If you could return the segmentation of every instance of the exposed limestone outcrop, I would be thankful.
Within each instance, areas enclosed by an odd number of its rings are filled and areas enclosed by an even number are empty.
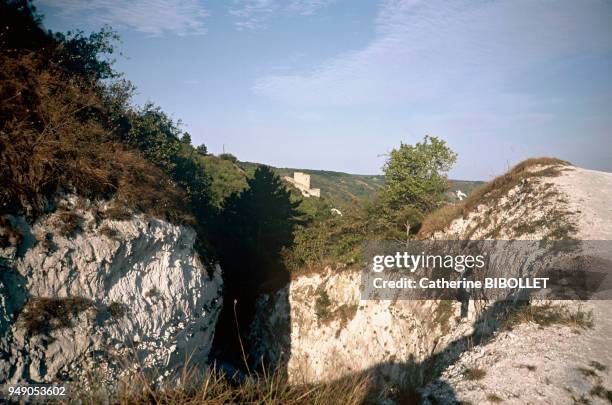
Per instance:
[[[378,376],[389,381],[400,381],[404,377],[403,362],[421,362],[438,347],[443,347],[457,334],[469,333],[473,328],[466,322],[460,323],[460,307],[451,302],[392,300],[378,301],[360,299],[360,271],[340,271],[327,267],[324,272],[297,277],[273,298],[267,296],[260,298],[258,316],[254,325],[256,344],[262,351],[254,353],[255,357],[268,355],[286,364],[289,378],[296,383],[327,381],[384,364]],[[452,329],[456,334],[448,333]]]
[[[130,370],[149,369],[160,373],[162,379],[183,366],[187,357],[191,356],[191,365],[203,366],[207,359],[221,302],[221,271],[218,266],[206,268],[194,250],[195,232],[190,228],[143,216],[112,213],[109,204],[95,204],[72,196],[59,201],[57,210],[40,218],[30,227],[22,218],[10,217],[10,223],[23,234],[23,243],[17,248],[10,246],[0,250],[0,381],[21,382],[45,382],[61,379],[82,377],[87,374],[111,381]]]

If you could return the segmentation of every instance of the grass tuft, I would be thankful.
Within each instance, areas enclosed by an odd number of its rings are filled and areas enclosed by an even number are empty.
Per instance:
[[[519,324],[530,322],[534,323],[543,327],[547,327],[553,325],[565,325],[577,329],[588,329],[593,327],[593,316],[592,311],[585,311],[580,308],[572,310],[562,305],[555,305],[548,303],[537,305],[527,303],[523,305],[510,307],[498,317],[502,322],[502,329],[511,330]]]
[[[332,303],[327,292],[323,288],[319,288],[318,295],[315,302],[315,313],[319,321],[326,321],[331,317],[332,313],[331,309]]]
[[[607,401],[612,404],[612,390],[609,390],[602,386],[602,385],[599,384],[592,388],[590,392],[591,396],[598,397]]]
[[[331,382],[315,384],[290,384],[281,369],[271,372],[264,371],[247,375],[240,383],[218,370],[212,368],[203,376],[195,372],[184,372],[173,382],[158,387],[153,378],[142,373],[133,375],[118,383],[116,393],[103,392],[104,388],[93,386],[87,390],[73,390],[74,398],[77,403],[92,404],[99,403],[99,398],[105,398],[107,402],[125,405],[154,404],[176,405],[183,404],[187,405],[206,404],[214,405],[229,404],[257,404],[280,405],[323,404],[363,404],[370,388],[370,379],[362,375],[346,378]]]
[[[487,400],[493,403],[499,403],[503,402],[503,399],[497,395],[495,394],[488,394],[487,396]]]
[[[483,379],[486,375],[486,371],[480,368],[466,368],[468,369],[464,370],[463,375],[465,379],[471,381],[475,381]]]
[[[32,297],[27,302],[20,314],[18,320],[30,333],[34,335],[51,333],[51,331],[72,326],[73,320],[82,312],[92,307],[94,302],[83,297],[47,298],[49,297]]]
[[[77,231],[82,230],[81,224],[83,220],[82,217],[75,212],[66,210],[59,212],[58,217],[60,221],[58,229],[61,235],[67,238],[74,236]]]
[[[127,313],[128,309],[126,305],[118,302],[111,302],[108,306],[107,310],[108,310],[110,316],[115,319],[119,319],[124,317]]]

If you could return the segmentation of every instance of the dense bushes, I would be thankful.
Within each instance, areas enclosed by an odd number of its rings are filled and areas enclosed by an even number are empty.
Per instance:
[[[210,215],[210,179],[195,158],[195,150],[190,144],[180,143],[178,126],[158,109],[150,105],[136,111],[128,104],[133,89],[129,82],[118,80],[109,82],[101,80],[119,77],[105,55],[112,54],[114,34],[106,30],[86,36],[81,33],[63,35],[45,32],[40,26],[34,10],[27,2],[1,3],[0,65],[0,152],[0,213],[23,213],[31,219],[53,207],[53,197],[59,192],[73,192],[88,198],[113,198],[122,209],[130,208],[166,218],[174,222],[192,222],[194,216],[203,224]]]
[[[200,153],[191,144],[190,134],[180,132],[179,125],[168,117],[160,108],[147,103],[142,109],[135,111],[131,110],[127,112],[128,129],[123,137],[125,141],[141,150],[145,157],[169,175],[187,194],[192,211],[202,232],[205,226],[210,223],[213,212],[211,185],[211,179],[207,172]]]
[[[97,117],[104,116],[104,107],[94,89],[77,77],[67,75],[62,69],[32,53],[12,57],[0,53],[0,98],[7,101],[0,106],[0,204],[0,213],[23,213],[32,218],[48,209],[53,195],[60,191],[71,191],[90,198],[115,196],[121,201],[138,209],[175,219],[186,209],[181,204],[183,191],[171,183],[160,170],[153,167],[135,150],[127,148]],[[162,194],[159,190],[160,184],[166,189]]]

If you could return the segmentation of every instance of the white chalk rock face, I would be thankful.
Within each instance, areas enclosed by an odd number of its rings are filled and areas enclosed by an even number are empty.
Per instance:
[[[111,381],[132,370],[143,369],[156,370],[162,379],[182,368],[188,357],[191,366],[204,366],[207,360],[221,303],[221,271],[219,266],[206,269],[194,249],[196,235],[193,229],[140,215],[134,215],[113,219],[104,214],[108,207],[103,204],[91,204],[73,196],[62,201],[54,213],[41,217],[31,227],[18,217],[10,219],[21,231],[24,240],[19,249],[11,248],[0,249],[0,382],[44,382],[67,378],[77,378],[86,373]]]
[[[250,339],[255,350],[253,358],[267,357],[271,361],[285,365],[289,380],[298,383],[307,383],[333,380],[357,372],[375,370],[375,376],[386,381],[402,381],[406,376],[406,364],[418,363],[459,336],[467,335],[474,330],[470,319],[460,320],[461,305],[452,301],[362,300],[360,290],[360,272],[352,270],[334,270],[330,266],[322,272],[298,276],[287,286],[272,296],[260,297]]]

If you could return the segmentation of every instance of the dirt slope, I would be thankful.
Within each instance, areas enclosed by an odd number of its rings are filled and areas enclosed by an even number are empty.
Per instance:
[[[612,301],[592,300],[584,303],[570,302],[554,303],[574,310],[578,309],[584,314],[592,314],[592,329],[570,324],[543,327],[531,322],[521,323],[512,330],[500,332],[488,343],[464,353],[457,362],[447,368],[440,379],[430,384],[425,390],[424,395],[430,403],[450,403],[460,401],[465,403],[562,404],[612,404]],[[571,236],[583,240],[612,240],[612,174],[568,166],[557,176],[539,178],[540,184],[551,184],[556,193],[555,202],[563,204],[563,211],[574,225]]]

